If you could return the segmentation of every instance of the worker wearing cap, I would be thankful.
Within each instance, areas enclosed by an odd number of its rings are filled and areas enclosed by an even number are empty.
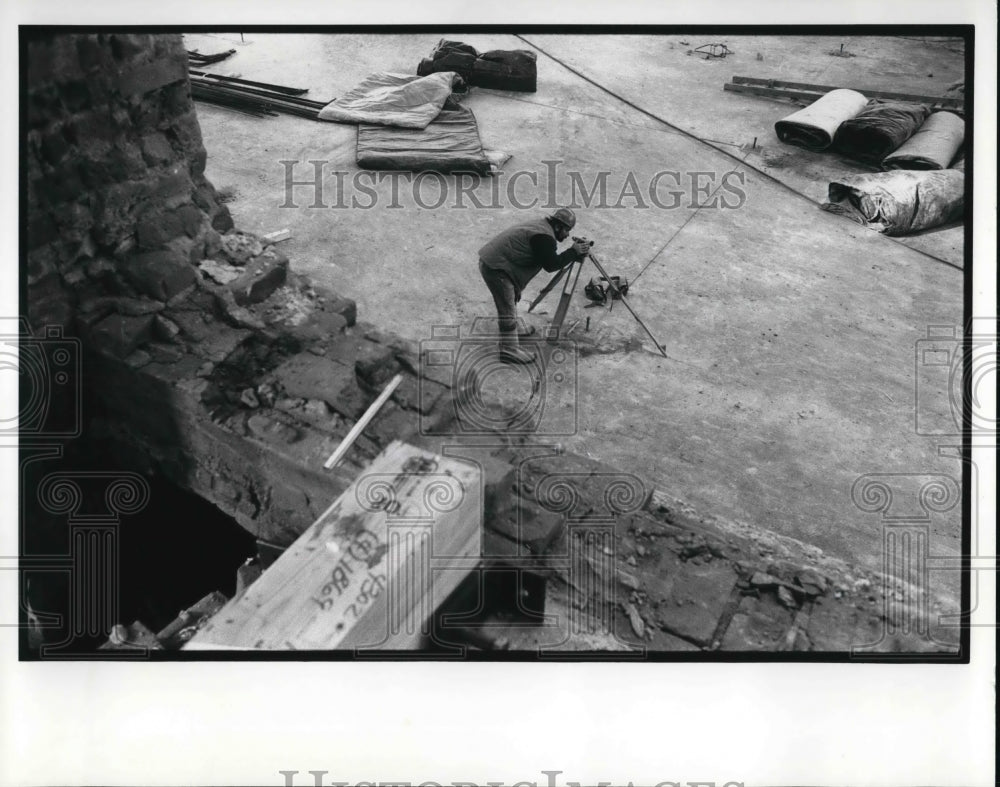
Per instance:
[[[567,239],[576,222],[574,212],[567,208],[560,208],[549,216],[512,227],[500,233],[479,250],[479,267],[481,275],[492,295],[497,309],[500,337],[499,360],[509,363],[531,363],[535,356],[519,347],[519,337],[532,334],[534,329],[518,334],[515,306],[525,286],[542,270],[554,272],[586,256],[591,246],[585,242],[576,242],[559,254],[556,244]]]

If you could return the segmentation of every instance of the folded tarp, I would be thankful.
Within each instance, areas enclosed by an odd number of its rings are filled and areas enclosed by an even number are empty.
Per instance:
[[[858,115],[843,122],[836,131],[833,142],[835,148],[846,155],[871,164],[880,164],[885,157],[894,151],[918,130],[930,114],[929,108],[922,104],[874,99]]]
[[[429,57],[424,59],[418,64],[417,73],[423,75],[443,71],[458,72],[469,85],[494,89],[527,92],[535,92],[537,87],[537,66],[535,53],[527,50],[492,50],[480,54],[473,46],[458,42],[441,39]]]
[[[817,151],[823,150],[829,147],[839,126],[845,121],[855,116],[864,109],[868,101],[866,97],[857,91],[846,89],[836,89],[826,94],[808,106],[779,121],[775,125],[776,134],[782,142]]]
[[[357,163],[362,169],[452,172],[470,172],[486,175],[491,174],[491,162],[482,146],[475,117],[470,110],[451,100],[445,104],[438,116],[425,129],[413,129],[385,126],[359,125],[357,142]]]
[[[931,114],[918,131],[898,149],[883,160],[882,164],[884,169],[935,170],[948,168],[963,144],[965,124],[962,118],[952,113],[943,111]]]
[[[904,235],[928,229],[960,219],[964,212],[964,172],[958,170],[922,171],[897,170],[897,171],[849,175],[829,184],[828,201],[822,205],[822,209],[847,216],[862,224],[890,235]]]
[[[424,76],[380,72],[372,74],[343,96],[332,102],[319,111],[318,119],[346,123],[360,123],[423,129],[436,118],[456,87],[460,84],[461,78],[454,72],[442,72]]]

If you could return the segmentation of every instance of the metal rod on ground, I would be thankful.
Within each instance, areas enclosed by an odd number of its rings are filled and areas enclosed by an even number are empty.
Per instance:
[[[625,297],[614,283],[602,266],[591,252],[588,256],[600,273],[608,282],[609,286],[612,290],[613,294],[616,294],[635,319],[644,330],[659,351],[665,358],[669,358],[665,351],[665,349],[656,339],[645,324],[632,308]]]
[[[369,407],[352,429],[348,433],[324,464],[324,469],[331,469],[341,460],[362,432],[373,419],[384,404],[403,380],[402,374],[397,374],[388,384],[378,397]]]
[[[308,92],[308,88],[304,89],[274,84],[242,79],[242,78],[205,72],[193,69],[190,69],[190,73],[195,75],[252,87],[261,88],[297,96]]]

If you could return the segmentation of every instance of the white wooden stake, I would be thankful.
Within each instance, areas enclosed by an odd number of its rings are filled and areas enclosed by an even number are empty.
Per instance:
[[[331,469],[341,460],[362,432],[401,383],[403,379],[402,374],[397,374],[389,383],[345,437],[324,464],[324,469]]]

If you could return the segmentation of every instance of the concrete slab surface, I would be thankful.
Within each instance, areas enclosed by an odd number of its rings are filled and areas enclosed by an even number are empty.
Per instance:
[[[353,187],[355,128],[288,117],[257,119],[200,103],[198,109],[212,183],[231,194],[230,209],[239,228],[263,233],[288,228],[293,238],[280,246],[294,269],[357,301],[361,318],[421,342],[436,324],[469,328],[477,317],[491,317],[493,304],[476,268],[477,249],[496,232],[524,218],[545,215],[550,190],[555,202],[571,199],[573,171],[588,187],[605,172],[610,205],[633,177],[643,196],[658,172],[680,172],[675,182],[661,180],[661,203],[676,202],[666,209],[626,196],[619,206],[580,208],[577,232],[598,241],[594,249],[610,272],[633,278],[655,257],[628,298],[670,357],[660,357],[624,308],[589,308],[581,292],[574,297],[566,324],[580,323],[573,335],[628,339],[633,350],[579,355],[563,386],[574,385],[577,432],[550,436],[568,448],[620,467],[706,511],[795,537],[870,569],[882,568],[883,521],[852,503],[852,486],[863,474],[943,474],[960,480],[960,462],[938,454],[938,439],[915,434],[915,403],[938,419],[948,418],[947,381],[926,380],[916,352],[930,325],[961,325],[963,272],[927,254],[950,258],[961,245],[961,227],[907,241],[914,249],[818,209],[819,175],[831,169],[814,155],[790,148],[775,162],[776,139],[767,139],[764,153],[739,150],[756,135],[759,145],[785,110],[775,102],[722,92],[722,83],[735,73],[772,75],[812,82],[859,81],[847,69],[862,62],[874,88],[934,92],[960,77],[961,55],[917,41],[849,42],[859,53],[851,63],[823,54],[828,42],[799,37],[726,39],[737,53],[761,51],[765,61],[707,63],[683,53],[678,37],[529,37],[610,89],[698,134],[729,142],[736,159],[658,122],[540,54],[537,94],[475,90],[464,102],[477,116],[484,145],[512,154],[502,176],[468,187],[464,207],[455,207],[456,177],[447,177],[449,199],[437,210],[421,207],[408,180],[361,181],[377,196],[372,208],[350,207],[352,195],[364,206],[374,199]],[[526,43],[511,35],[461,35],[444,32],[424,35],[191,35],[187,46],[209,52],[234,47],[238,53],[212,71],[309,89],[313,99],[333,98],[378,69],[411,73],[441,37],[467,41],[482,50],[524,48]],[[294,161],[295,180],[312,179],[311,160],[324,162],[324,203],[335,203],[339,171],[348,208],[314,207],[315,188],[298,187],[288,208],[283,161]],[[960,506],[935,514],[930,553],[952,555],[959,550]],[[739,188],[719,191],[733,204],[700,209],[693,183],[718,185],[726,173]],[[527,321],[542,328],[556,306],[553,295],[531,316],[523,310],[545,282],[544,273],[527,290],[519,309]],[[420,178],[424,205],[437,201],[438,179]],[[805,197],[752,169],[763,164]],[[488,206],[497,186],[499,207],[474,208],[469,193]],[[936,74],[916,84],[908,71]],[[538,204],[522,211],[510,197]],[[944,587],[957,589],[957,577],[941,578]],[[589,316],[591,335],[579,334]]]

